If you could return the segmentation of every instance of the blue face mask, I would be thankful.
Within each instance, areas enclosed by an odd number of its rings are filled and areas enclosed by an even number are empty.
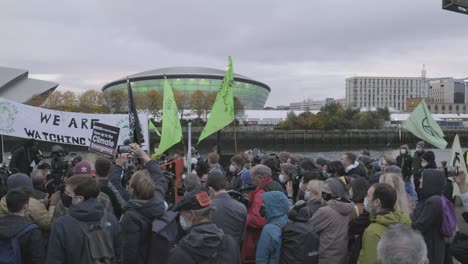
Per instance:
[[[371,207],[370,209],[369,204],[367,198],[368,197],[365,197],[364,202],[364,207],[365,211],[369,213],[370,215],[371,211]]]
[[[188,224],[185,219],[181,214],[179,217],[179,222],[183,230],[187,231],[190,228],[191,224]]]

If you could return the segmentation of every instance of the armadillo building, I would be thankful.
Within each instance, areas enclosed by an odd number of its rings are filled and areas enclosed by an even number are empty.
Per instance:
[[[142,93],[144,94],[150,91],[156,91],[162,94],[163,90],[163,84],[164,76],[166,76],[170,83],[173,90],[183,94],[185,98],[190,98],[191,94],[198,90],[202,91],[206,93],[219,91],[225,72],[226,71],[200,67],[172,67],[147,71],[127,76],[131,83],[132,89],[134,94]],[[234,96],[238,98],[244,106],[245,109],[263,109],[271,89],[264,83],[242,75],[234,74]],[[116,91],[121,91],[127,93],[126,77],[106,84],[101,90],[105,93]],[[122,105],[126,105],[126,102],[122,102]]]

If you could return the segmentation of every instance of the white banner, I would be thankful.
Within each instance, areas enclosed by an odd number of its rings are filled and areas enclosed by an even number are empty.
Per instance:
[[[118,143],[120,146],[129,135],[128,114],[88,114],[59,111],[30,106],[0,98],[0,134],[9,136],[25,138],[31,138],[42,141],[82,146],[89,146],[91,142],[91,137],[94,125],[97,122],[121,128]],[[148,118],[146,114],[140,112],[139,117],[145,142],[142,147],[147,150],[149,149],[148,128]]]

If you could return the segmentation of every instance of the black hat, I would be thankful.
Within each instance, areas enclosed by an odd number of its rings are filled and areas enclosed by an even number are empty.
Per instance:
[[[186,192],[182,198],[175,206],[173,210],[174,211],[180,211],[197,210],[205,208],[211,205],[212,201],[211,199],[205,191],[196,190],[191,192]]]
[[[430,162],[434,162],[435,160],[435,156],[434,152],[430,151],[428,151],[424,153],[422,157],[425,160],[430,163]]]

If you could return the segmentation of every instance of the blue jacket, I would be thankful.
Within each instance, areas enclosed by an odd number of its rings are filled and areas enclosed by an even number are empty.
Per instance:
[[[265,208],[265,217],[268,224],[263,229],[257,245],[256,254],[256,264],[275,264],[279,263],[281,249],[282,227],[287,224],[289,206],[288,199],[284,193],[279,191],[270,191],[272,192],[267,192],[261,195]]]

